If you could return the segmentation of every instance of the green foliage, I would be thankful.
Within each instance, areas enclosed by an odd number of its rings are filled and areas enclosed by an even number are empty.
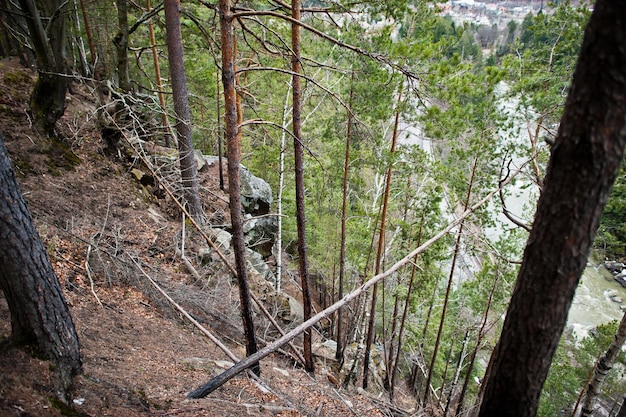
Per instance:
[[[569,416],[580,392],[585,386],[597,360],[604,354],[610,345],[618,329],[618,321],[613,321],[606,324],[598,326],[579,342],[572,340],[572,333],[566,332],[561,339],[554,358],[543,390],[537,415],[541,417],[560,415],[564,412]],[[620,366],[615,366],[613,371],[608,374],[603,389],[603,395],[615,398],[620,397],[626,387],[623,372],[624,359],[622,354],[621,360],[617,360]]]
[[[615,182],[612,192],[606,205],[603,213],[594,246],[605,251],[607,257],[614,258],[622,258],[626,256],[626,206],[623,201],[626,201],[626,164],[623,162]]]

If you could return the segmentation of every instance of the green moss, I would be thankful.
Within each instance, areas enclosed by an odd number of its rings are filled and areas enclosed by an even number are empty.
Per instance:
[[[69,171],[73,170],[75,166],[79,165],[81,162],[80,158],[75,154],[72,151],[68,145],[58,139],[52,138],[51,141],[51,145],[47,153],[49,157],[48,164],[47,162],[49,173],[54,176],[57,176],[61,174],[60,169],[64,169]]]
[[[31,78],[26,72],[22,71],[7,71],[4,75],[3,80],[6,85],[10,86],[21,87],[31,83]]]
[[[35,173],[34,167],[32,165],[28,160],[20,157],[16,157],[14,160],[14,164],[20,174],[25,175],[31,174]]]

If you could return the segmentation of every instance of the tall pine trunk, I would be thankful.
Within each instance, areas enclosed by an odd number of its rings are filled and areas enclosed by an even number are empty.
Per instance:
[[[442,311],[435,343],[426,381],[426,387],[424,392],[423,401],[425,405],[428,401],[430,393],[429,387],[432,381],[435,366],[444,326],[449,300],[457,259],[459,254],[463,230],[465,222],[463,220],[459,225],[450,269]],[[468,186],[466,198],[464,204],[464,211],[467,210],[470,205],[470,199],[475,177],[476,170],[478,163],[478,155],[474,161]]]
[[[181,180],[187,207],[190,214],[198,224],[204,224],[204,218],[200,201],[197,174],[197,169],[193,147],[192,138],[191,120],[185,70],[184,66],[182,38],[180,23],[180,0],[165,0],[164,4],[165,8],[167,42],[174,108],[177,120],[175,125],[178,136],[179,161],[181,174]]]
[[[374,340],[375,326],[375,318],[377,299],[378,282],[373,286],[370,311],[364,357],[363,370],[363,378],[362,385],[364,390],[368,387],[369,366],[371,351],[371,346]],[[382,256],[385,240],[386,219],[391,183],[393,168],[391,161],[387,171],[382,209],[380,217],[380,231],[378,241],[376,262],[375,263],[375,271],[374,275],[378,275],[380,271],[382,260]],[[400,90],[397,101],[398,105],[396,112],[390,152],[393,157],[395,150],[398,130],[400,110],[399,105],[402,99],[402,90]]]
[[[230,202],[230,209],[232,228],[232,242],[236,265],[241,307],[241,311],[246,342],[246,355],[250,356],[258,350],[257,346],[246,263],[240,188],[240,165],[241,157],[238,139],[238,132],[236,100],[236,91],[235,87],[233,33],[230,0],[220,0],[219,5],[222,57],[222,79],[224,91],[225,107],[225,138],[227,143],[228,173],[228,183]],[[250,366],[256,374],[260,374],[259,362],[255,362]]]
[[[155,71],[155,75],[157,87],[157,92],[161,110],[161,119],[164,132],[164,143],[166,147],[170,147],[170,140],[172,136],[170,133],[170,129],[163,90],[163,86],[158,53],[156,45],[156,41],[152,19],[149,19],[148,25],[151,49]],[[147,12],[151,11],[151,0],[146,0],[146,8]]]
[[[338,299],[342,299],[345,279],[346,238],[347,230],[347,201],[349,172],[350,152],[350,146],[352,127],[352,111],[353,89],[352,82],[354,79],[354,71],[351,72],[351,85],[348,104],[346,141],[344,157],[343,189],[342,196],[341,229],[340,243],[339,266]],[[335,358],[339,363],[339,369],[343,366],[344,341],[345,337],[344,333],[343,316],[343,309],[340,308],[337,312],[336,339],[337,346]]]
[[[302,97],[301,79],[299,75],[301,71],[300,52],[301,41],[300,34],[300,26],[292,22],[292,71],[294,75],[292,79],[293,98],[292,123],[294,142],[296,197],[296,216],[298,239],[299,270],[301,278],[302,295],[303,299],[304,321],[308,320],[311,316],[312,307],[309,286],[306,234],[304,171],[304,149],[302,135],[301,113]],[[304,333],[304,340],[303,345],[306,371],[314,373],[314,363],[312,351],[312,331],[309,327]],[[300,0],[292,0],[292,18],[299,22],[301,4]]]

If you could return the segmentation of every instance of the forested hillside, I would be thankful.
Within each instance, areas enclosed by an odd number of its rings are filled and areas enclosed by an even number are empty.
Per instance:
[[[4,163],[2,217],[0,328],[0,415],[76,415],[364,415],[623,415],[625,322],[619,323],[626,291],[626,247],[623,157],[624,86],[620,77],[626,58],[619,46],[620,5],[577,3],[377,1],[351,2],[218,2],[165,0],[161,3],[23,0],[1,3],[0,64],[0,134],[12,163]],[[41,279],[20,275],[20,265],[32,266],[12,232],[31,217],[15,214],[11,167],[37,230],[24,241],[41,242],[51,269]],[[53,307],[42,296],[22,297],[16,289],[29,279],[61,289]],[[38,331],[50,316],[63,316],[63,324],[76,327],[76,338],[63,331]],[[70,360],[56,348],[66,338],[77,340],[81,359]]]

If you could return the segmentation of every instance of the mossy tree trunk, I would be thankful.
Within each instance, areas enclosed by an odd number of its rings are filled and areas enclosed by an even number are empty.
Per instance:
[[[113,41],[116,48],[117,56],[117,66],[118,84],[121,91],[125,93],[130,92],[131,88],[130,81],[128,59],[128,46],[129,30],[128,23],[127,0],[116,0],[116,4],[118,17],[118,32]]]
[[[29,108],[36,125],[41,131],[53,136],[55,132],[55,125],[58,119],[63,115],[65,108],[65,97],[68,85],[66,58],[66,30],[65,26],[66,14],[65,9],[69,3],[58,0],[18,0],[25,18],[30,35],[31,44],[36,55],[38,77],[29,104]]]

